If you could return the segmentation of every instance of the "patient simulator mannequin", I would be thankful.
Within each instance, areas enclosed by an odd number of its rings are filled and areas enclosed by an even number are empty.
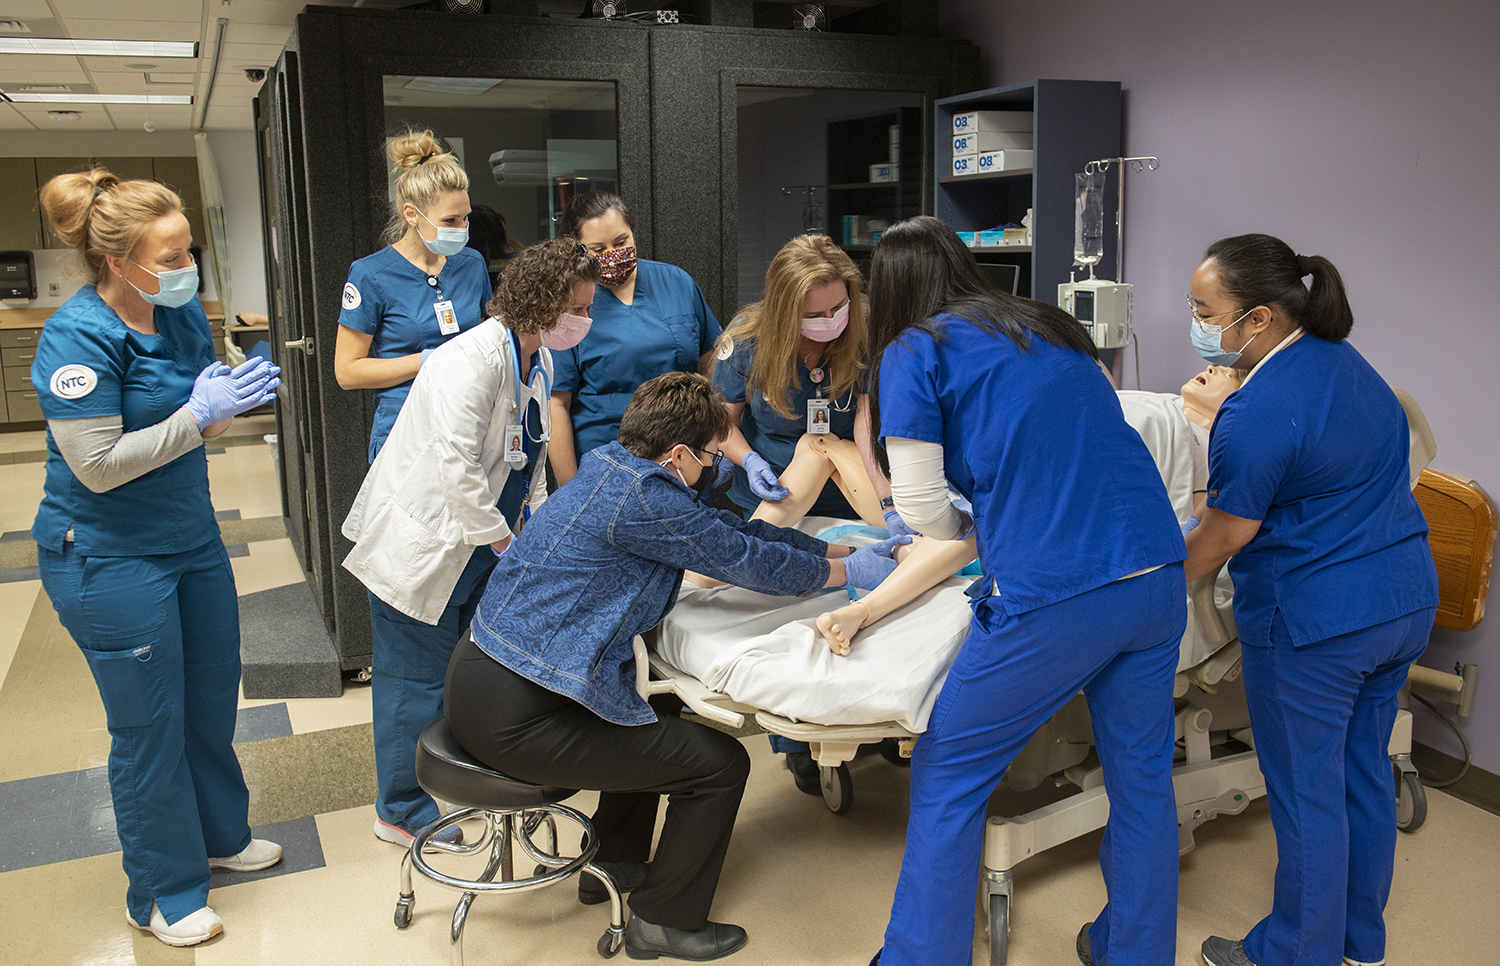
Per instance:
[[[910,545],[896,550],[897,568],[874,591],[817,617],[815,624],[834,654],[847,655],[858,631],[873,624],[943,581],[976,557],[975,540],[939,541],[917,536]],[[792,526],[806,514],[829,480],[836,484],[865,523],[879,527],[887,525],[856,443],[828,435],[806,434],[799,441],[792,461],[778,479],[790,494],[779,501],[764,500],[751,517],[779,526]],[[1184,524],[1190,515],[1201,516],[1206,492],[1208,434],[1221,403],[1239,386],[1244,373],[1228,367],[1211,365],[1183,385],[1180,394],[1121,391],[1119,395],[1128,423],[1144,434],[1151,410],[1180,413],[1194,439],[1189,506],[1174,492],[1174,506]],[[700,587],[722,586],[716,581],[689,572],[684,578]],[[1167,478],[1168,468],[1159,465],[1170,493],[1179,482]],[[1147,446],[1161,460],[1158,446]]]

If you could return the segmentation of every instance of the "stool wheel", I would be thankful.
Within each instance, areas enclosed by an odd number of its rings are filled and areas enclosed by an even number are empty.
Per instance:
[[[624,939],[623,928],[617,931],[616,927],[611,927],[602,935],[597,944],[597,951],[604,959],[613,958],[623,945]]]
[[[399,930],[408,928],[412,920],[414,901],[414,896],[408,897],[403,895],[398,901],[394,915],[394,924]]]

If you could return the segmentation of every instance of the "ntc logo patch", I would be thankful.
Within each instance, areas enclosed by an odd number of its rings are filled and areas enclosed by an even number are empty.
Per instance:
[[[352,310],[358,308],[362,301],[360,292],[352,282],[346,282],[343,292],[342,300],[342,304],[345,309]]]
[[[57,397],[70,400],[85,397],[97,388],[98,380],[95,371],[87,366],[79,364],[69,364],[55,371],[49,383],[51,393]]]

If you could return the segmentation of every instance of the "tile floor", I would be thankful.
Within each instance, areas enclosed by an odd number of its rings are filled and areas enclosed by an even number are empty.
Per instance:
[[[34,573],[35,554],[25,534],[42,490],[42,433],[0,434],[0,748],[0,893],[7,897],[10,926],[0,952],[0,964],[306,964],[446,964],[452,893],[418,883],[415,921],[406,932],[392,927],[400,851],[371,835],[373,786],[369,689],[351,684],[341,698],[242,702],[237,745],[252,791],[251,822],[287,847],[287,862],[268,873],[219,877],[209,900],[227,923],[223,936],[196,948],[174,950],[123,924],[124,889],[103,767],[108,749],[102,708],[83,659],[58,623]],[[762,737],[743,738],[755,763],[715,905],[715,917],[745,925],[751,943],[728,961],[738,966],[865,963],[879,943],[901,857],[907,775],[875,755],[852,763],[857,802],[846,816],[833,816],[819,800],[799,794]],[[1492,962],[1500,946],[1500,818],[1432,790],[1426,827],[1399,838],[1389,915],[1391,964],[1459,966]],[[1178,964],[1195,964],[1206,934],[1241,935],[1268,909],[1275,850],[1264,801],[1198,829],[1197,848],[1182,859]],[[279,515],[279,499],[263,434],[274,431],[268,416],[237,420],[233,438],[209,451],[213,495],[226,529],[249,534],[233,564],[241,595],[302,579],[289,542],[258,522]],[[580,907],[567,886],[519,896],[479,899],[470,915],[465,944],[469,966],[599,963],[593,944],[609,920],[605,906]],[[1026,861],[1016,870],[1010,960],[1016,966],[1074,963],[1074,935],[1103,903],[1095,832]],[[1015,814],[1037,805],[1038,798],[1001,791],[991,803],[994,813]],[[983,928],[976,930],[974,963],[988,962]],[[574,803],[589,810],[587,792]]]

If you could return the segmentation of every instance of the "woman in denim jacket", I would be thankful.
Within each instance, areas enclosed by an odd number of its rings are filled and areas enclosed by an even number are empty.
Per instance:
[[[697,374],[672,372],[650,380],[636,392],[622,419],[619,439],[586,454],[576,477],[549,498],[502,557],[473,619],[473,639],[460,644],[449,667],[445,696],[450,726],[465,750],[486,764],[524,781],[602,791],[593,821],[602,842],[597,857],[623,891],[633,890],[625,943],[633,958],[672,956],[697,961],[720,958],[745,945],[745,930],[707,918],[749,769],[749,757],[738,739],[656,711],[635,692],[632,638],[658,623],[675,601],[684,568],[763,593],[805,595],[851,582],[872,588],[895,566],[889,555],[898,539],[856,550],[703,506],[696,498],[714,480],[718,446],[729,428],[721,397]],[[659,794],[672,795],[654,861],[647,865]],[[590,878],[579,884],[582,901],[604,901],[604,890]]]

